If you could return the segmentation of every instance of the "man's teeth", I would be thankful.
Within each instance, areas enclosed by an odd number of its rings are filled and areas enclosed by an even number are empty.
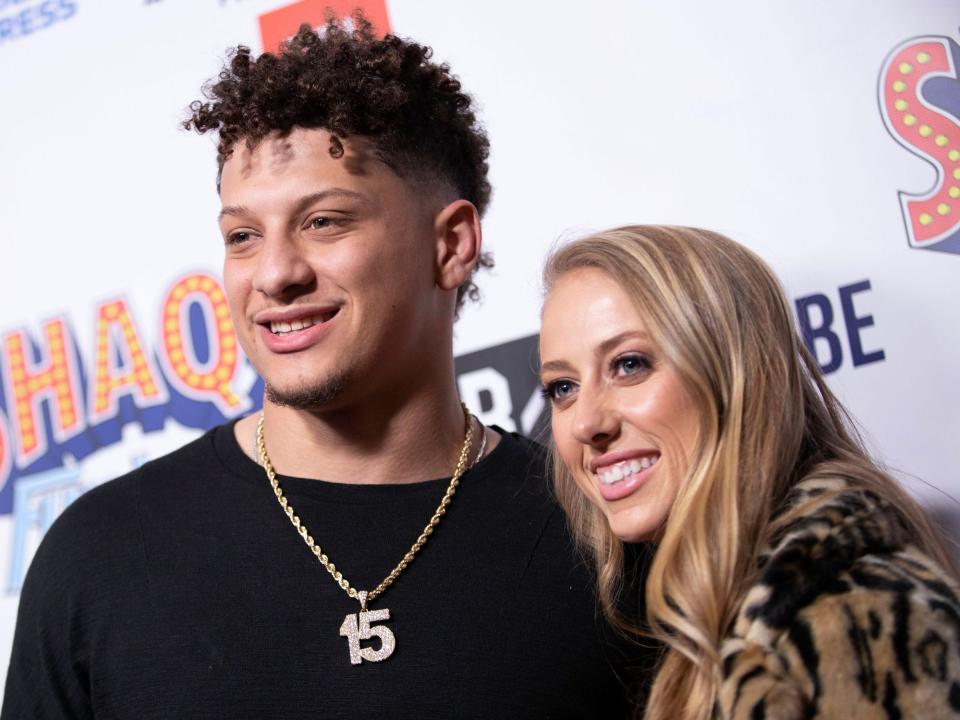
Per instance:
[[[299,320],[295,320],[291,322],[270,322],[270,331],[275,334],[282,335],[301,330],[324,321],[323,317],[318,317]]]
[[[660,455],[652,455],[621,462],[611,466],[606,467],[598,471],[598,476],[601,482],[605,485],[611,485],[626,479],[633,475],[653,466],[659,459]]]

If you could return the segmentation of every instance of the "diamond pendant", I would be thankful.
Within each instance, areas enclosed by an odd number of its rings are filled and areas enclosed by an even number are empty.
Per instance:
[[[367,600],[367,591],[357,593],[361,604],[361,609],[359,613],[347,614],[339,630],[340,637],[347,637],[351,664],[356,665],[361,664],[363,660],[370,662],[380,662],[391,656],[394,651],[396,644],[395,637],[392,631],[384,625],[371,625],[372,622],[390,620],[390,610],[385,608],[372,611],[366,610]],[[378,638],[380,642],[380,648],[375,650],[371,647],[361,647],[360,641]]]

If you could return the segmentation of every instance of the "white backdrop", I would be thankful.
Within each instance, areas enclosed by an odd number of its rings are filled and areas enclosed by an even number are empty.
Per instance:
[[[476,370],[484,359],[538,332],[541,258],[558,239],[620,223],[695,224],[718,230],[754,248],[775,267],[795,300],[832,385],[859,419],[872,448],[947,523],[960,514],[960,410],[960,282],[960,84],[957,79],[960,6],[946,0],[813,0],[802,3],[740,0],[723,4],[675,0],[516,3],[365,0],[372,17],[384,12],[393,31],[429,43],[476,97],[492,143],[493,203],[483,226],[498,267],[479,279],[485,302],[466,311],[458,326],[457,353],[474,359],[461,387],[490,418],[528,432],[540,408],[534,401],[511,408],[501,386],[530,383],[507,371]],[[217,287],[222,248],[216,223],[214,142],[177,129],[202,82],[218,72],[225,48],[239,42],[259,50],[291,15],[322,16],[321,0],[0,0],[0,555],[0,671],[5,671],[22,574],[48,522],[80,492],[178,446],[207,427],[259,403],[257,378],[236,351]]]

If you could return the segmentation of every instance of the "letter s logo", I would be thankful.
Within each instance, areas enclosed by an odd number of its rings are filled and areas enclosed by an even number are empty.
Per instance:
[[[896,140],[911,152],[923,158],[933,165],[937,173],[936,183],[927,193],[914,195],[901,191],[899,195],[910,246],[960,254],[960,119],[960,85],[956,68],[960,63],[960,47],[949,38],[929,36],[909,40],[890,53],[880,74],[879,102],[886,127]]]

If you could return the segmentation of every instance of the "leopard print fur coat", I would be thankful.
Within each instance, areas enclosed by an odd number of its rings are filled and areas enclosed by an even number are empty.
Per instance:
[[[807,480],[796,487],[790,503],[804,502],[820,495],[838,494],[788,526],[761,558],[761,574],[739,609],[732,632],[721,646],[722,674],[715,715],[726,720],[788,720],[812,718],[872,719],[927,718],[960,718],[960,587],[935,562],[912,546],[896,514],[869,492],[851,491],[843,479]]]

